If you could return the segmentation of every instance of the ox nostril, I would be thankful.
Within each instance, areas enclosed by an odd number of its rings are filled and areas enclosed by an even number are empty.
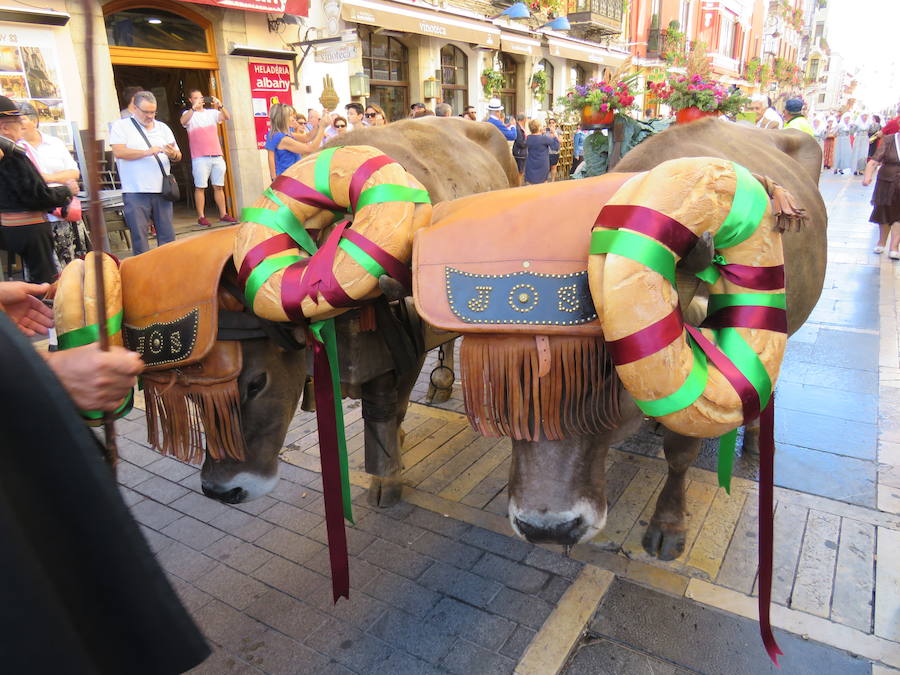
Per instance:
[[[202,492],[208,497],[225,503],[234,504],[240,503],[244,500],[246,493],[242,488],[238,487],[227,490],[217,490],[202,484]]]
[[[545,542],[572,545],[577,544],[584,532],[583,518],[580,516],[565,522],[536,524],[527,521],[520,517],[516,517],[515,524],[528,541],[535,543]]]

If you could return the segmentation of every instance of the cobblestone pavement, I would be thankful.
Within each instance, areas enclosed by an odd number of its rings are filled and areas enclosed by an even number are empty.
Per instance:
[[[752,457],[739,457],[731,497],[716,486],[712,450],[708,448],[690,474],[688,543],[684,556],[667,564],[647,557],[639,542],[666,470],[652,425],[609,454],[609,524],[597,540],[565,554],[514,539],[505,518],[509,441],[480,438],[467,427],[457,386],[450,401],[437,407],[423,405],[433,353],[416,388],[406,423],[404,503],[389,510],[372,510],[365,502],[360,410],[357,402],[345,402],[356,525],[348,528],[352,601],[331,602],[314,416],[298,412],[286,439],[279,485],[271,495],[239,506],[222,505],[200,495],[198,470],[147,449],[143,414],[136,409],[120,425],[121,489],[180,596],[216,650],[197,673],[430,673],[552,673],[753,673],[773,671],[759,642],[755,619],[756,465]],[[900,266],[871,253],[875,228],[866,223],[868,193],[855,178],[823,175],[822,188],[830,213],[828,274],[821,301],[807,325],[791,340],[778,388],[776,545],[773,620],[788,673],[887,673],[900,666],[900,379],[897,327]]]

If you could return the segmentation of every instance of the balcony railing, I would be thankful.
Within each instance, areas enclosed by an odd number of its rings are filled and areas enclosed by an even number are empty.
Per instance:
[[[625,0],[567,0],[567,13],[569,21],[574,25],[579,24],[606,32],[620,32],[624,10]]]

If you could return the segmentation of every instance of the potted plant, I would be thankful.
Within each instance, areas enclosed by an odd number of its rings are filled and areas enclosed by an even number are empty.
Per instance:
[[[648,83],[648,90],[659,100],[665,102],[676,112],[676,121],[681,124],[708,116],[717,116],[721,114],[735,114],[748,102],[748,98],[742,96],[738,90],[728,91],[719,83],[697,74],[691,76],[670,74],[665,80]]]
[[[543,70],[535,70],[532,75],[531,80],[531,88],[536,99],[543,99],[546,93],[548,81],[546,72]]]
[[[483,88],[483,92],[486,97],[496,95],[503,86],[504,82],[504,77],[502,73],[491,68],[486,68],[482,71],[481,78],[481,83]]]
[[[616,113],[626,111],[634,108],[635,95],[631,88],[635,81],[637,76],[635,75],[614,83],[590,81],[585,85],[576,85],[568,90],[564,99],[564,106],[569,110],[581,116],[582,126],[587,129],[603,128],[612,124]]]

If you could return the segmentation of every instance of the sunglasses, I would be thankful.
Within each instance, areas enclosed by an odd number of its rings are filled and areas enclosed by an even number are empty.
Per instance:
[[[372,113],[365,113],[365,117],[369,118],[373,118],[377,116],[378,113],[374,112]]]
[[[344,124],[337,124],[339,125],[335,125],[335,128],[339,129],[346,128],[346,125]]]

